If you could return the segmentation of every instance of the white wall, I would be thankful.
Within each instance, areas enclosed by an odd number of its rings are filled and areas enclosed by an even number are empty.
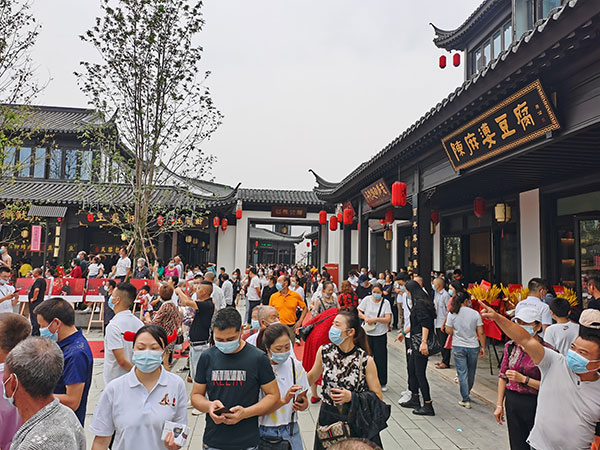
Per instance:
[[[359,234],[359,230],[351,230],[351,251],[350,264],[357,265],[359,260],[358,250]]]
[[[532,278],[541,276],[541,247],[540,224],[540,208],[539,189],[530,190],[519,194],[520,220],[521,268],[521,280],[524,285]]]
[[[435,232],[433,236],[433,270],[438,271],[442,270],[441,269],[441,234],[440,229],[442,225],[438,224],[435,229]]]
[[[328,257],[326,263],[333,264],[341,264],[340,253],[342,244],[343,244],[342,234],[338,226],[338,230],[332,231],[327,228],[328,242]]]
[[[218,230],[217,255],[217,259],[216,263],[217,267],[225,267],[228,274],[231,274],[236,267],[234,267],[235,261],[236,235],[237,227],[230,225],[224,233],[220,227]]]

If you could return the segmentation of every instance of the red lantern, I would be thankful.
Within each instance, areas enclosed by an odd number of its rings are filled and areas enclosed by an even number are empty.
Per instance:
[[[157,224],[160,228],[161,227],[164,225],[164,217],[161,215],[160,214],[157,218]]]
[[[337,216],[337,222],[341,225],[343,222],[343,214],[342,212],[338,212],[336,218]]]
[[[334,215],[330,217],[329,223],[329,227],[331,231],[335,231],[337,230],[338,220],[336,216],[337,215]]]
[[[62,217],[58,217],[57,219],[58,223],[62,223],[64,220],[64,218]]]
[[[259,242],[257,241],[255,241],[255,247],[258,247],[259,246]]]
[[[485,201],[482,197],[478,197],[474,199],[474,203],[473,207],[475,216],[479,218],[483,217],[485,213]]]
[[[352,225],[353,221],[353,210],[349,208],[346,208],[343,212],[343,224],[346,225]]]
[[[320,225],[324,225],[327,224],[327,213],[325,210],[321,210],[319,213],[319,223]]]
[[[238,220],[242,219],[242,209],[236,209],[236,219]]]
[[[441,55],[439,59],[439,66],[442,70],[443,69],[445,68],[447,63],[447,59],[445,55]]]
[[[318,239],[315,239],[314,244],[314,246],[318,246]]]
[[[431,220],[434,224],[435,225],[439,224],[439,211],[435,210],[432,210],[431,213]]]
[[[221,227],[223,231],[224,232],[225,232],[228,226],[228,220],[227,218],[223,218],[223,220],[221,222]]]
[[[385,221],[386,223],[390,223],[394,222],[394,211],[392,208],[388,208],[385,212]]]
[[[397,207],[402,206],[400,207],[406,206],[406,202],[407,198],[406,189],[407,188],[406,183],[400,182],[395,182],[392,186],[392,206]]]
[[[453,65],[456,67],[458,67],[460,64],[461,57],[459,53],[455,53],[453,56]]]
[[[217,216],[216,215],[213,219],[213,224],[214,228],[218,228],[220,224],[220,218]]]
[[[306,246],[309,247],[310,247],[310,242],[306,242]]]

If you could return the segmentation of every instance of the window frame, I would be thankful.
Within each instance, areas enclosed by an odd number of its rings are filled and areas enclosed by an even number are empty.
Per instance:
[[[513,18],[509,16],[502,23],[500,27],[496,28],[482,39],[478,45],[472,48],[469,52],[469,59],[471,62],[470,69],[470,79],[474,76],[484,67],[499,56],[503,51],[507,50],[514,40],[514,31]],[[496,57],[495,55],[494,36],[498,34],[500,32],[500,44],[501,48]],[[485,62],[485,56],[484,49],[489,41],[490,47],[490,60]],[[506,44],[505,33],[507,26],[510,26],[511,37],[511,41],[508,45]],[[481,62],[477,59],[477,52],[480,52],[481,58],[480,56]]]

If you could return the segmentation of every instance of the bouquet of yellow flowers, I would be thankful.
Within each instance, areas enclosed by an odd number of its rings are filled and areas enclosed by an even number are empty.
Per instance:
[[[501,290],[497,285],[493,285],[488,289],[483,288],[480,284],[475,284],[472,288],[468,289],[469,294],[475,299],[484,302],[488,304],[492,304],[497,298]]]
[[[572,307],[576,306],[578,302],[578,300],[576,292],[572,289],[565,287],[564,293],[556,296],[566,299]]]
[[[501,283],[501,289],[503,293],[506,300],[509,304],[508,310],[515,308],[518,303],[522,300],[526,299],[529,295],[529,289],[521,287],[519,288],[510,290],[509,288],[504,286]]]

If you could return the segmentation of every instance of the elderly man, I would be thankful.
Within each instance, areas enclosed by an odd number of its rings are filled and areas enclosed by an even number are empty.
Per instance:
[[[50,340],[39,337],[29,337],[15,346],[6,359],[3,381],[5,398],[17,408],[23,424],[15,434],[11,446],[11,450],[29,450],[37,448],[47,450],[86,450],[85,434],[80,422],[71,409],[61,404],[53,395],[54,388],[63,371],[63,355],[58,345]]]
[[[272,295],[269,302],[269,306],[275,307],[278,311],[281,322],[289,327],[295,332],[301,325],[307,313],[307,308],[305,303],[299,294],[289,289],[290,283],[290,277],[286,275],[282,275],[277,280],[276,286],[279,291]],[[297,318],[296,312],[298,308],[302,309],[301,317]]]
[[[217,285],[215,281],[216,280],[216,276],[213,272],[209,271],[205,275],[205,281],[209,281],[213,284],[212,299],[214,303],[216,310],[224,309],[226,306],[225,296],[223,290]]]
[[[137,261],[137,265],[134,271],[133,278],[134,279],[147,279],[151,278],[150,273],[150,271],[146,264],[146,260],[143,258],[139,258]]]
[[[116,263],[113,267],[109,276],[109,278],[114,278],[119,280],[119,282],[125,282],[130,278],[131,274],[131,260],[127,255],[127,251],[124,247],[119,250],[119,258]]]
[[[263,331],[269,326],[276,323],[280,323],[279,320],[279,314],[276,308],[272,306],[268,306],[258,305],[258,311],[257,318],[259,322],[259,330],[255,333],[249,336],[246,340],[246,342],[254,346],[258,345],[257,344],[257,338],[260,331]]]
[[[12,313],[0,313],[0,381],[3,377],[5,361],[8,354],[17,344],[28,337],[31,331],[31,327],[27,319],[20,315]],[[21,421],[17,409],[7,401],[2,398],[0,401],[0,449],[8,449],[15,433],[21,425]]]

